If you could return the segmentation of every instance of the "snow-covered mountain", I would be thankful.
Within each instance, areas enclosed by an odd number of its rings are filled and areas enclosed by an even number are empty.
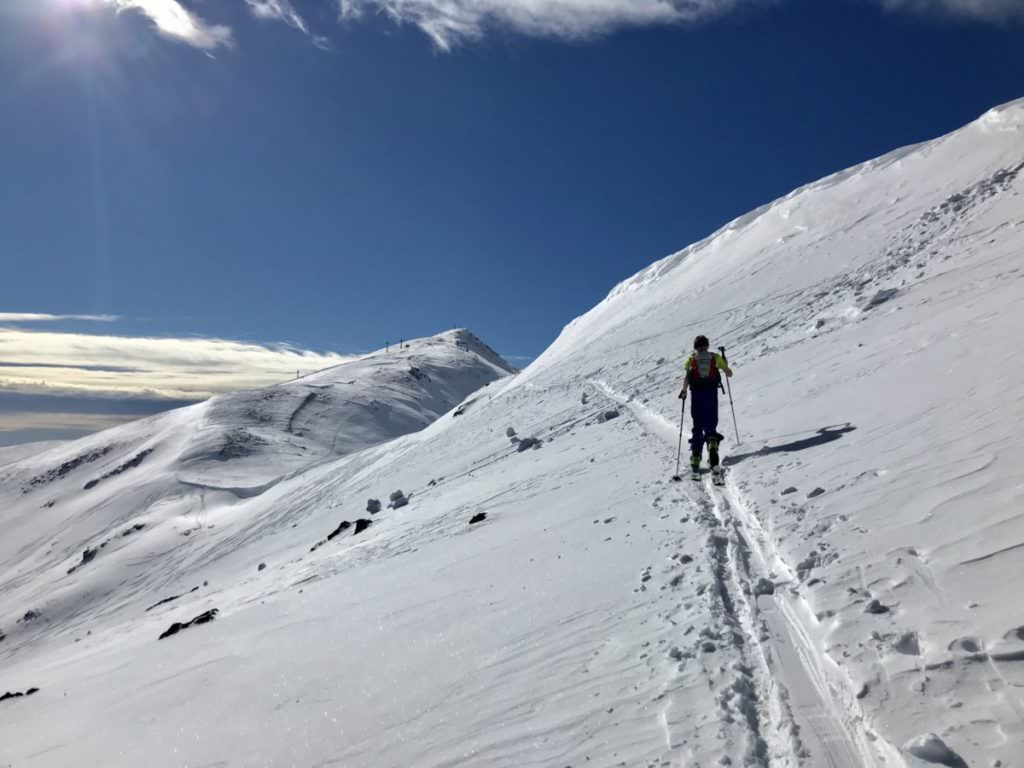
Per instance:
[[[181,537],[215,528],[222,519],[246,525],[241,501],[261,495],[292,474],[424,428],[477,390],[512,372],[511,367],[471,333],[458,329],[377,352],[277,386],[229,394],[92,435],[0,466],[0,502],[4,509],[0,564],[0,583],[6,584],[5,601],[44,605],[46,632],[61,634],[77,624],[125,607],[124,580],[154,588],[175,580],[202,548],[178,546]],[[0,630],[6,626],[8,648],[39,639],[38,627],[4,616]],[[222,537],[213,533],[205,538],[217,543]]]
[[[1024,754],[1024,512],[1024,446],[1019,439],[1024,361],[1015,326],[1024,313],[1024,100],[993,110],[960,131],[848,170],[791,193],[621,283],[522,373],[486,388],[424,428],[384,442],[337,443],[339,415],[312,410],[310,377],[267,410],[273,441],[241,400],[186,409],[147,422],[163,450],[86,491],[81,486],[131,461],[150,445],[113,430],[4,467],[0,559],[0,688],[38,693],[0,702],[0,765],[549,766],[1015,766]],[[740,441],[727,444],[728,486],[669,482],[676,460],[681,359],[697,332],[728,348]],[[101,505],[77,508],[89,494],[132,477],[157,495],[110,493]],[[116,442],[120,464],[102,457],[50,479],[67,462]],[[217,438],[200,438],[195,425],[213,414]],[[178,501],[160,478],[171,478],[193,502]],[[225,465],[215,460],[224,445],[242,447]],[[70,574],[87,546],[102,549]],[[396,391],[377,395],[389,413]],[[727,403],[721,432],[733,434]],[[370,514],[370,497],[387,505]]]

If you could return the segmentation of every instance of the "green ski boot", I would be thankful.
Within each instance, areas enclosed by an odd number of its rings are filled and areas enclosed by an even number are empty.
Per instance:
[[[711,438],[707,442],[709,457],[709,463],[711,468],[714,469],[719,466],[719,458],[718,449],[719,445],[717,439]]]

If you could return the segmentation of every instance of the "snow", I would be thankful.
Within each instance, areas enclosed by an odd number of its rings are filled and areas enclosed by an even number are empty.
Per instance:
[[[61,444],[61,441],[41,441],[0,447],[0,468],[38,454],[50,449]]]
[[[1024,102],[1012,102],[947,137],[901,150],[804,187],[638,273],[570,325],[535,363],[516,376],[465,331],[428,339],[267,390],[226,397],[66,444],[0,468],[0,690],[40,692],[0,703],[0,765],[563,766],[829,766],[1016,765],[1024,751],[1024,615],[1018,587],[1024,577],[1024,449],[1016,430],[1024,414],[1017,324],[1024,313]],[[727,347],[741,444],[725,443],[726,486],[670,480],[676,464],[681,361],[698,332]],[[161,632],[215,609],[217,618],[158,641]],[[408,503],[368,513],[367,499],[387,499],[399,489]],[[727,402],[719,431],[734,432]]]

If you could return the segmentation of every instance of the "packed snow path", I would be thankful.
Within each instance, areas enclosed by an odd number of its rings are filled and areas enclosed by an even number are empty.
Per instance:
[[[737,658],[731,663],[735,675],[722,699],[740,710],[739,720],[747,727],[745,764],[796,766],[806,763],[834,768],[852,768],[902,764],[895,751],[883,748],[880,755],[865,736],[863,713],[858,709],[849,679],[840,681],[837,691],[822,671],[830,664],[801,621],[810,613],[787,593],[781,591],[796,572],[776,556],[770,569],[759,545],[771,543],[756,519],[747,514],[733,514],[740,509],[735,483],[722,487],[712,485],[706,476],[699,484],[686,477],[680,481],[708,530],[709,544],[720,602],[719,617],[732,633],[731,644]],[[679,427],[646,406],[618,392],[598,378],[594,387],[630,412],[669,447],[678,445]],[[671,467],[671,455],[659,450],[654,460]],[[776,584],[775,573],[780,570],[790,578]],[[766,582],[772,585],[770,594],[757,594]]]

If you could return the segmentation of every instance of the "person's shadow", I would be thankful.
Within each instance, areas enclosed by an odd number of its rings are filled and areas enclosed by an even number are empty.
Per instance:
[[[820,429],[812,436],[784,444],[764,446],[756,451],[740,454],[731,455],[724,458],[722,463],[727,466],[736,464],[748,458],[766,456],[771,454],[796,452],[822,445],[840,439],[843,435],[855,430],[857,426],[847,423],[842,425],[828,426]]]

